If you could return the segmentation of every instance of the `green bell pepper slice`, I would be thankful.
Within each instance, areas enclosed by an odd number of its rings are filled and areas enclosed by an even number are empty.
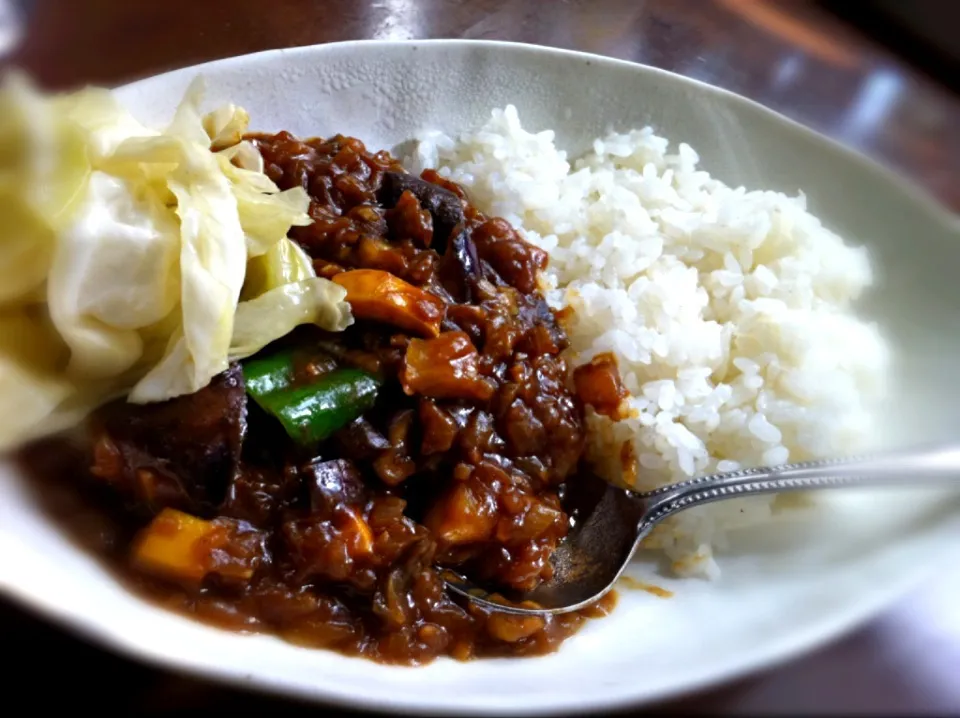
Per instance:
[[[308,446],[321,442],[357,418],[374,405],[380,385],[379,379],[370,373],[354,368],[337,368],[322,375],[308,384],[295,386],[295,372],[292,352],[280,352],[273,355],[253,359],[242,365],[247,392],[261,408],[279,420],[289,436],[299,445]]]

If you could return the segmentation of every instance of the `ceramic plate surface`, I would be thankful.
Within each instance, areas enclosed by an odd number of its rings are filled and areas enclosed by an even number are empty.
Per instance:
[[[502,659],[460,663],[444,659],[422,668],[388,667],[323,651],[301,649],[266,636],[241,636],[209,628],[153,607],[125,592],[94,558],[75,548],[37,507],[10,464],[0,466],[0,589],[32,608],[126,654],[161,665],[299,697],[384,709],[461,714],[579,712],[661,699],[730,678],[808,650],[871,615],[942,564],[960,537],[960,500],[934,493],[834,494],[822,510],[806,520],[738,535],[720,562],[723,574],[719,582],[675,581],[657,576],[653,564],[637,563],[632,573],[676,593],[670,600],[627,589],[611,617],[590,623],[554,655],[535,659]],[[486,42],[438,41],[401,43],[357,42],[261,53],[177,71],[119,88],[119,96],[142,120],[166,121],[190,80],[200,72],[207,78],[209,105],[228,99],[250,110],[253,129],[310,135],[351,134],[375,148],[393,148],[423,129],[463,130],[482,122],[493,107],[515,104],[527,129],[556,129],[559,145],[576,155],[603,132],[652,125],[659,133],[697,148],[704,168],[729,183],[807,194],[812,211],[849,241],[869,245],[879,271],[878,287],[862,306],[877,319],[896,350],[894,393],[877,443],[890,448],[922,440],[947,439],[960,420],[956,375],[960,344],[960,232],[954,217],[877,165],[743,98],[663,71],[598,57],[530,46]]]

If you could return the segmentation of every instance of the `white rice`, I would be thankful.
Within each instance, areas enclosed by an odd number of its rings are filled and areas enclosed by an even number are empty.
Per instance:
[[[423,135],[411,163],[415,171],[430,166],[463,185],[481,211],[505,218],[551,255],[543,286],[551,306],[576,310],[567,327],[571,342],[569,358],[575,366],[602,352],[614,352],[629,393],[634,416],[618,422],[590,413],[591,459],[612,481],[623,477],[623,444],[628,441],[640,466],[637,488],[648,489],[699,474],[848,453],[861,447],[872,431],[872,411],[882,392],[887,369],[887,349],[876,327],[857,318],[851,304],[873,280],[866,250],[848,246],[807,211],[805,197],[728,187],[697,167],[699,155],[685,143],[671,153],[668,141],[648,128],[595,140],[592,151],[571,164],[555,143],[552,130],[531,134],[522,129],[515,107],[495,110],[484,127],[455,139],[436,132]],[[713,549],[722,548],[725,531],[767,520],[776,508],[773,497],[720,503],[678,515],[648,545],[665,550],[678,574],[716,576]]]

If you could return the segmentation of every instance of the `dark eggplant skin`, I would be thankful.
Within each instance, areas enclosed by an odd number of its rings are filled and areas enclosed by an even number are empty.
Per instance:
[[[470,231],[466,229],[464,225],[460,225],[455,228],[441,260],[439,275],[444,287],[458,302],[467,303],[473,303],[476,293],[475,289],[477,281],[482,277],[482,269],[475,244],[472,239]]]
[[[410,191],[433,218],[433,248],[442,253],[447,242],[456,227],[464,222],[464,215],[462,203],[459,197],[449,190],[406,173],[388,171],[384,172],[377,199],[384,208],[394,208],[404,191]]]

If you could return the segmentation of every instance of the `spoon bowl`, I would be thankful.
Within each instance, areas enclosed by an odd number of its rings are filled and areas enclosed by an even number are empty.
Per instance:
[[[750,469],[699,477],[648,492],[635,492],[610,485],[594,474],[582,475],[572,482],[565,498],[566,507],[573,519],[573,528],[551,557],[553,576],[530,592],[495,594],[448,570],[443,574],[448,589],[490,609],[521,615],[560,614],[580,610],[598,601],[614,587],[641,544],[657,524],[681,511],[716,501],[753,495],[838,488],[863,488],[919,486],[952,486],[960,489],[960,446],[949,445],[863,458],[833,459]],[[502,594],[510,603],[505,603],[497,597]]]

